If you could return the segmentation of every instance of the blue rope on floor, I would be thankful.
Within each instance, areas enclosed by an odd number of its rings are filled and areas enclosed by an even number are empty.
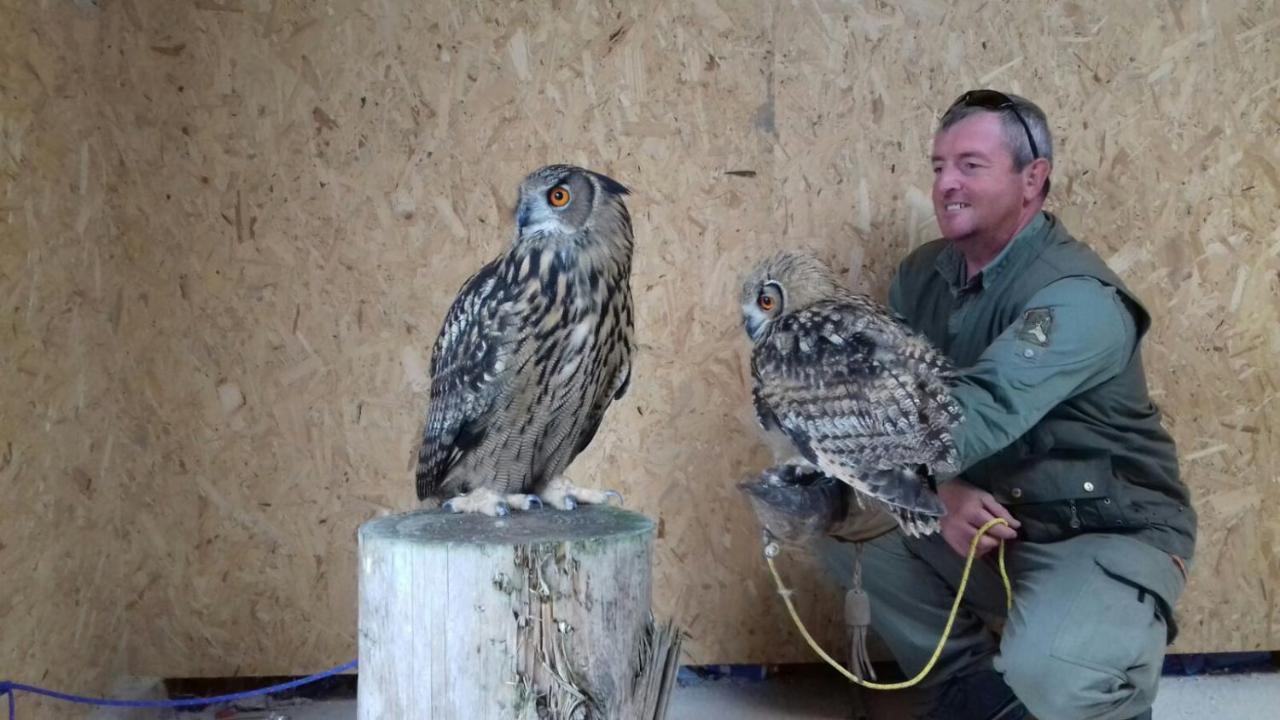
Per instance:
[[[139,709],[167,709],[206,705],[223,702],[232,702],[276,693],[312,683],[356,668],[358,661],[354,660],[320,673],[292,681],[254,690],[206,698],[191,698],[175,700],[137,701],[84,697],[8,681],[0,681],[0,696],[8,696],[9,720],[16,720],[16,696],[19,691],[78,704],[106,707],[121,707]]]

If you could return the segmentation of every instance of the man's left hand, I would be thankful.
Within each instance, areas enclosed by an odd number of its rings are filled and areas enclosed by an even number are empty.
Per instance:
[[[995,517],[1004,518],[1009,525],[995,525],[978,541],[977,556],[982,556],[999,545],[1000,540],[1012,540],[1017,538],[1016,530],[1021,524],[991,494],[958,479],[953,479],[939,486],[938,495],[947,511],[940,522],[942,536],[953,550],[963,557],[968,555],[970,544],[980,528]]]

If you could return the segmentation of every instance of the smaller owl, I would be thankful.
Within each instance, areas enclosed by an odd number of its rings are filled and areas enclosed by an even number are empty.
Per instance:
[[[877,301],[845,288],[831,269],[811,254],[787,251],[764,260],[744,281],[741,298],[744,326],[753,344],[751,361],[754,405],[759,423],[775,440],[774,447],[783,449],[783,462],[804,462],[854,488],[858,501],[889,511],[908,535],[935,532],[944,510],[932,484],[932,474],[954,470],[957,455],[950,429],[963,418],[948,388],[953,372],[945,356]]]

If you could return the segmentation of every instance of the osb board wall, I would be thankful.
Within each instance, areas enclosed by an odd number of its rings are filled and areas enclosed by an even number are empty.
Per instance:
[[[4,197],[6,241],[0,298],[27,350],[4,343],[6,397],[0,430],[23,463],[9,465],[24,520],[0,530],[4,567],[29,583],[38,561],[81,583],[54,541],[79,511],[76,564],[109,552],[123,594],[91,617],[123,619],[128,672],[160,676],[305,673],[351,658],[355,647],[354,529],[369,516],[412,508],[410,461],[426,398],[429,348],[450,299],[466,276],[508,242],[515,183],[543,162],[574,161],[608,173],[634,188],[639,355],[632,387],[570,476],[622,490],[629,506],[659,519],[655,604],[689,629],[688,663],[807,660],[761,568],[757,531],[733,485],[764,462],[746,400],[746,347],[736,313],[737,280],[750,259],[782,245],[807,244],[827,252],[859,287],[882,296],[898,258],[933,235],[927,146],[936,116],[962,89],[987,84],[1033,96],[1051,115],[1059,156],[1050,206],[1121,271],[1157,318],[1146,349],[1151,385],[1177,438],[1202,521],[1200,551],[1182,613],[1181,651],[1280,648],[1275,595],[1280,578],[1276,422],[1280,230],[1279,10],[1273,2],[1010,5],[967,3],[473,3],[122,1],[23,7],[26,24],[58,37],[7,62],[6,78],[47,56],[5,117],[6,172],[21,179]],[[788,564],[808,618],[834,618],[834,592],[813,572]],[[71,600],[23,590],[19,603],[45,614],[22,628],[74,617]],[[59,398],[82,413],[51,433],[49,405]],[[60,98],[69,104],[52,125],[28,107]],[[26,519],[64,495],[61,525]],[[86,67],[52,87],[49,73],[75,60]],[[86,474],[94,502],[75,499]],[[20,652],[6,631],[3,658]],[[73,660],[55,647],[47,662]]]
[[[112,179],[103,145],[93,139],[99,119],[91,115],[92,76],[104,35],[101,24],[69,5],[29,13],[8,2],[0,4],[0,678],[86,692],[102,692],[123,667],[127,629],[118,526],[124,493],[117,462],[127,448],[112,429],[120,403],[111,378],[122,370],[112,355],[119,283],[129,274],[112,248]],[[24,695],[17,704],[21,717],[70,717],[74,714]]]

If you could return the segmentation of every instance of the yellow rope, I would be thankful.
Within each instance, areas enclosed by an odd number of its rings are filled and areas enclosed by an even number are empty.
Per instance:
[[[863,687],[879,690],[893,690],[909,688],[919,683],[933,669],[949,636],[968,582],[980,539],[996,524],[1009,524],[1001,518],[994,518],[982,526],[972,540],[960,583],[945,627],[931,658],[915,677],[899,683],[876,683],[862,680],[830,657],[813,638],[801,620],[791,599],[792,590],[785,588],[775,566],[773,559],[766,554],[766,559],[779,593],[782,597],[794,622],[809,645],[821,658],[851,681]],[[1006,592],[1006,610],[1012,609],[1012,590],[1005,566],[1005,544],[1003,540],[999,544],[998,557],[999,570]]]

